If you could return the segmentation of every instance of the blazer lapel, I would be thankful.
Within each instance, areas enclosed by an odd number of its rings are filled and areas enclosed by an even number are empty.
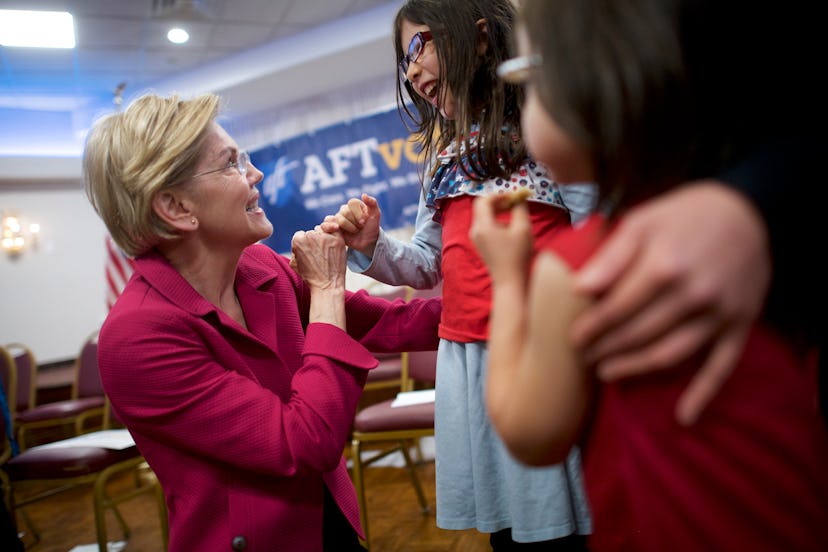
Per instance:
[[[275,274],[257,270],[242,256],[236,279],[236,290],[248,321],[248,330],[246,330],[196,291],[176,269],[156,250],[135,259],[135,271],[151,285],[159,293],[184,310],[200,318],[207,318],[212,314],[222,326],[241,335],[247,339],[254,339],[278,355],[275,313],[275,298],[271,294],[258,289],[275,278]]]

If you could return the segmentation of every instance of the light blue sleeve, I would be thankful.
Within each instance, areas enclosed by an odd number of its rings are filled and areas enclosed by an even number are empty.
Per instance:
[[[372,258],[357,251],[348,249],[348,267],[354,272],[368,276],[386,284],[398,286],[407,285],[417,289],[429,289],[437,285],[441,280],[442,227],[432,219],[435,210],[427,208],[421,195],[419,203],[414,233],[411,239],[407,242],[391,237],[381,229]]]
[[[596,206],[598,197],[596,185],[589,183],[578,183],[576,184],[560,184],[558,189],[562,197],[563,202],[570,213],[571,222],[574,226],[592,213]]]

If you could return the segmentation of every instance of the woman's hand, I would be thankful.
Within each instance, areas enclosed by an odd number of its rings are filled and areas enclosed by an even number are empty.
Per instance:
[[[344,308],[345,288],[346,252],[344,239],[340,233],[327,233],[318,228],[311,231],[297,231],[293,236],[291,246],[292,256],[291,265],[307,284],[311,291],[310,322],[323,322],[333,324],[345,330],[345,313]]]
[[[291,249],[293,257],[292,263],[296,271],[311,288],[329,289],[344,288],[346,263],[345,243],[340,233],[329,233],[317,229],[310,231],[297,231],[292,238]]]

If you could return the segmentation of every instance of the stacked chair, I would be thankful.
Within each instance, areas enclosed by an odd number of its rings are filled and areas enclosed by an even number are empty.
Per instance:
[[[35,406],[37,401],[37,363],[34,355],[30,348],[22,343],[17,342],[8,344],[5,347],[13,359],[16,367],[17,377],[17,390],[16,397],[13,404],[9,404],[9,408],[17,414]]]
[[[102,429],[105,399],[97,364],[97,330],[86,338],[73,364],[73,376],[70,399],[47,403],[16,412],[14,423],[18,442],[22,450],[28,447],[31,433],[51,428],[57,429],[61,428],[68,429],[71,435],[79,435],[89,431]]]
[[[98,552],[108,552],[106,514],[109,510],[117,521],[124,539],[129,539],[131,530],[118,509],[119,504],[141,495],[152,494],[157,504],[162,540],[157,549],[166,551],[169,532],[166,505],[161,487],[126,429],[111,429],[113,417],[108,399],[103,392],[97,369],[97,333],[85,340],[77,359],[71,399],[35,406],[16,413],[10,412],[9,419],[0,414],[0,481],[3,499],[16,524],[19,517],[27,528],[27,548],[41,541],[41,533],[25,510],[27,506],[73,488],[84,485],[90,487]],[[9,404],[21,404],[16,392],[21,388],[19,379],[20,369],[15,357],[21,358],[15,347],[0,347],[0,372],[3,388],[13,390],[5,396]],[[25,447],[27,435],[34,429],[60,425],[71,427],[74,437],[29,448]],[[18,453],[13,446],[14,431],[7,431],[14,422],[20,423],[17,432],[23,445]],[[131,476],[132,485],[112,485],[115,478],[125,474]],[[106,443],[114,438],[120,444],[116,447]],[[32,359],[32,373],[37,368]],[[94,425],[89,421],[98,417]]]
[[[393,453],[400,452],[403,457],[423,513],[427,515],[430,509],[417,473],[417,467],[411,457],[410,448],[418,449],[419,439],[434,434],[434,402],[397,407],[392,406],[393,398],[365,407],[356,414],[353,425],[351,451],[352,477],[357,494],[366,546],[370,543],[369,527],[364,484],[363,469]],[[399,390],[403,392],[412,391],[417,387],[428,386],[433,387],[436,376],[436,365],[437,351],[414,351],[402,353],[402,376]],[[407,298],[440,296],[441,286],[430,290],[409,290]],[[363,455],[364,444],[380,445],[380,448],[368,451]]]
[[[379,361],[379,365],[374,369],[370,371],[364,388],[366,392],[378,390],[392,389],[399,388],[402,382],[402,355],[399,353],[383,353],[375,352],[374,355]],[[410,289],[406,287],[390,287],[386,286],[381,288],[369,291],[373,296],[382,297],[392,301],[396,299],[405,299]]]
[[[163,543],[159,543],[159,550],[166,550],[168,538],[167,513],[163,493],[154,475],[149,469],[137,448],[127,433],[118,436],[132,442],[124,448],[111,448],[95,443],[72,443],[75,438],[34,447],[15,455],[9,454],[9,440],[4,438],[0,459],[6,458],[0,468],[0,481],[3,485],[3,494],[10,512],[20,515],[31,533],[33,541],[26,546],[38,543],[41,538],[40,532],[26,512],[24,507],[80,485],[90,485],[92,489],[92,505],[94,513],[96,538],[99,552],[108,552],[108,540],[105,511],[111,511],[119,524],[124,539],[129,539],[131,530],[117,508],[119,504],[143,494],[153,494],[156,499]],[[134,485],[119,494],[113,493],[111,483],[114,477],[129,472],[134,474]],[[107,400],[104,427],[109,428],[109,405]],[[92,432],[83,437],[98,436]],[[127,432],[126,428],[114,431]]]

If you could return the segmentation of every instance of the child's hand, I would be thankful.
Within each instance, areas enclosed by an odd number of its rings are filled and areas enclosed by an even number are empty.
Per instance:
[[[319,227],[325,232],[342,232],[346,245],[372,258],[379,234],[381,214],[377,200],[367,194],[362,194],[362,199],[352,198],[346,203],[342,205],[336,215],[327,215]]]
[[[496,283],[513,278],[525,279],[532,252],[532,237],[528,209],[525,201],[519,199],[512,206],[508,221],[504,221],[502,216],[497,215],[509,201],[509,197],[504,194],[494,194],[489,196],[476,198],[474,202],[474,217],[469,235],[482,259],[487,265],[492,278]]]

